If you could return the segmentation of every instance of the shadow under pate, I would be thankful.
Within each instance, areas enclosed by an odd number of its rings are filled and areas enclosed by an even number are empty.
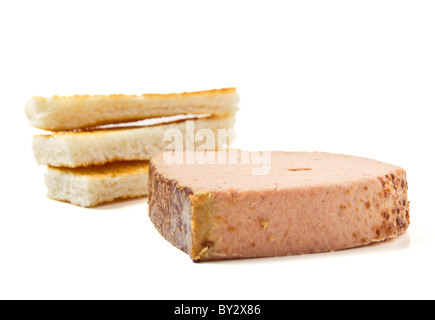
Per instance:
[[[145,209],[148,209],[147,205],[148,203],[148,197],[135,197],[137,198],[118,199],[108,203],[101,204],[96,207],[90,208],[86,208],[87,210],[94,211],[104,211],[117,210],[126,208],[139,205],[143,205]]]

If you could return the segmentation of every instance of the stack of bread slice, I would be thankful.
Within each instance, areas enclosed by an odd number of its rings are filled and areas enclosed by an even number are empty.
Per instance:
[[[49,198],[67,202],[84,207],[92,207],[118,199],[146,196],[148,192],[148,162],[153,155],[160,152],[171,150],[171,143],[164,139],[166,130],[176,130],[183,135],[184,148],[203,146],[200,141],[196,141],[195,134],[202,129],[208,129],[215,133],[222,129],[229,130],[233,128],[238,107],[239,97],[235,88],[172,94],[117,95],[79,95],[67,97],[54,96],[50,98],[34,97],[26,104],[25,110],[31,126],[52,132],[48,134],[35,135],[33,139],[33,150],[37,163],[48,167],[45,179]],[[231,141],[223,141],[216,136],[215,149],[228,145]],[[142,120],[150,120],[158,123],[144,125]],[[194,134],[188,132],[191,127]]]

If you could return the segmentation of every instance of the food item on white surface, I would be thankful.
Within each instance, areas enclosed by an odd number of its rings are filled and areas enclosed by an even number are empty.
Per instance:
[[[254,175],[252,169],[256,167],[254,163],[242,164],[240,151],[236,163],[220,163],[187,165],[183,163],[168,164],[161,153],[150,160],[149,183],[149,216],[158,231],[172,244],[185,252],[195,261],[280,256],[333,251],[356,247],[397,237],[407,229],[410,223],[406,173],[402,168],[373,160],[354,156],[313,152],[272,152],[270,172],[264,175]],[[210,152],[218,159],[220,153],[229,151]],[[189,152],[182,155],[187,158]]]
[[[93,127],[100,125],[136,121],[146,119],[179,115],[193,115],[208,114],[221,116],[235,114],[238,110],[239,96],[235,88],[226,88],[213,90],[168,94],[125,95],[121,94],[107,95],[77,95],[65,97],[55,96],[49,98],[41,97],[32,97],[25,106],[26,113],[31,125],[41,129],[55,131],[70,130]]]
[[[146,196],[148,193],[148,161],[130,161],[128,162],[116,162],[98,166],[75,168],[64,168],[48,167],[45,177],[45,182],[48,192],[48,197],[57,200],[69,202],[76,205],[84,207],[94,207],[100,204],[115,201],[113,200]]]

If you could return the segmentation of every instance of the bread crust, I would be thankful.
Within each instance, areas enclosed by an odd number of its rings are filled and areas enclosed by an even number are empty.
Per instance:
[[[49,166],[50,170],[55,170],[61,172],[65,174],[70,174],[87,178],[97,179],[101,179],[115,177],[140,173],[147,173],[148,169],[148,161],[119,161],[121,162],[106,163],[108,164],[93,166],[72,168],[62,167],[55,167]]]
[[[25,111],[31,125],[44,130],[58,131],[79,129],[108,124],[113,124],[136,121],[153,118],[178,115],[199,114],[224,115],[235,114],[238,110],[239,96],[235,88],[225,88],[203,91],[163,94],[126,95],[122,94],[104,95],[83,95],[43,97],[34,97],[25,105]]]

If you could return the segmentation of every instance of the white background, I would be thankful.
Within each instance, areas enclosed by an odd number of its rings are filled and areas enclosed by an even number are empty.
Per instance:
[[[2,120],[1,131],[0,298],[56,299],[372,299],[435,298],[434,164],[435,50],[435,1],[349,1],[103,1],[0,1],[0,80]],[[236,86],[241,98],[236,128],[238,136],[235,146],[247,149],[336,152],[369,157],[404,167],[408,173],[412,224],[407,232],[395,241],[341,252],[302,256],[193,264],[189,257],[165,241],[153,227],[147,215],[147,199],[121,202],[92,209],[85,209],[46,199],[43,177],[44,168],[36,165],[31,150],[33,129],[29,127],[23,106],[31,96],[123,93],[132,94],[182,92]]]

